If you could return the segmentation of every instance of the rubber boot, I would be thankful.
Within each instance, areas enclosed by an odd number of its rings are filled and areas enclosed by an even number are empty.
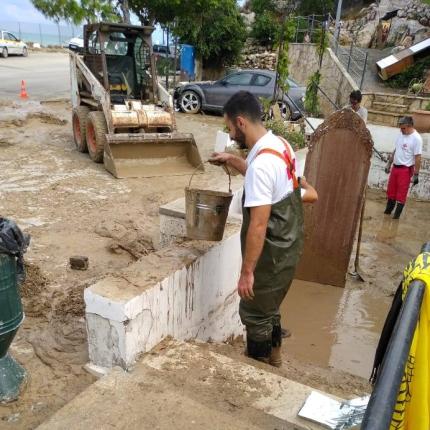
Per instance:
[[[262,341],[255,341],[247,337],[247,348],[246,355],[251,358],[269,364],[269,360],[271,355],[272,347],[272,340]]]
[[[282,356],[281,352],[282,336],[282,330],[281,326],[275,326],[273,327],[272,336],[272,348],[269,361],[269,364],[273,366],[278,368],[282,366]]]
[[[290,330],[286,328],[282,328],[281,330],[282,336],[282,338],[287,338],[291,337],[292,334]]]
[[[399,219],[404,207],[404,204],[398,202],[394,213],[393,219]]]
[[[388,199],[387,202],[386,208],[384,212],[384,214],[390,215],[392,212],[396,204],[396,201],[394,200]]]

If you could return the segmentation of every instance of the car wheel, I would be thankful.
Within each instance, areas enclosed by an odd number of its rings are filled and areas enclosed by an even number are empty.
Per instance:
[[[1,57],[3,58],[7,58],[8,56],[8,51],[6,47],[4,47],[1,52]]]
[[[182,93],[179,98],[179,104],[180,108],[184,113],[195,114],[199,112],[201,108],[201,100],[198,94],[191,90],[187,90]]]
[[[25,57],[29,56],[28,55],[28,51],[26,47],[24,47],[22,52],[22,56]]]
[[[285,102],[278,102],[279,108],[280,108],[281,116],[283,119],[284,120],[291,120],[292,114],[290,106]]]

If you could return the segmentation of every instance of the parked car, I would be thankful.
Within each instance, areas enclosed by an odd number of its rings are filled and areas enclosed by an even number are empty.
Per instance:
[[[84,41],[82,36],[77,36],[79,37],[74,37],[71,39],[69,41],[67,45],[68,48],[73,51],[78,52],[83,52],[84,46]]]
[[[178,108],[185,113],[195,114],[203,110],[222,111],[223,107],[232,95],[241,90],[245,90],[250,92],[259,98],[272,98],[274,93],[276,73],[272,71],[255,69],[249,70],[242,70],[231,73],[222,79],[214,82],[194,82],[183,85],[176,88],[174,94],[174,99]],[[303,104],[306,88],[289,78],[288,81],[289,86],[288,95],[278,99],[278,103],[280,107],[282,116],[286,119],[290,119],[295,120],[301,117],[301,111],[303,111]]]
[[[172,45],[168,47],[165,45],[160,45],[156,44],[154,45],[153,46],[153,52],[156,56],[163,57],[168,58],[166,57],[172,58],[176,57],[175,56],[175,49],[173,45]],[[179,51],[178,53],[178,58],[179,56]]]
[[[28,55],[28,50],[27,45],[10,32],[2,30],[0,30],[0,57],[7,58],[11,54],[17,55],[21,55],[25,57]]]

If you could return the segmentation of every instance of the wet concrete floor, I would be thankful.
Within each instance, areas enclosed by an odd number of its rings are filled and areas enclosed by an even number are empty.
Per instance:
[[[385,194],[379,191],[369,191],[367,201],[360,257],[360,268],[365,282],[360,282],[348,275],[346,288],[340,288],[301,281],[294,282],[281,309],[284,327],[288,327],[292,332],[292,336],[284,342],[283,351],[286,356],[290,355],[304,362],[325,367],[331,367],[366,378],[370,376],[375,351],[384,322],[396,288],[401,280],[402,271],[406,265],[419,251],[423,243],[430,240],[430,202],[409,201],[404,213],[399,221],[392,220],[389,216],[383,214],[385,206]],[[355,253],[355,247],[350,264],[352,270]]]

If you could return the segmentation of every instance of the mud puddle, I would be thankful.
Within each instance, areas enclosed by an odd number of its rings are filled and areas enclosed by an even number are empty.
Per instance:
[[[288,299],[284,302],[281,310],[286,325],[292,332],[292,337],[285,341],[284,352],[293,355],[296,359],[323,367],[332,367],[365,378],[370,376],[375,350],[388,308],[391,301],[389,297],[382,297],[376,301],[366,290],[341,289],[336,287],[301,281],[295,281],[288,294]]]
[[[371,373],[375,351],[386,316],[395,290],[401,280],[402,272],[407,263],[418,253],[423,243],[429,240],[428,226],[430,221],[430,206],[428,202],[409,201],[403,217],[398,221],[382,214],[385,207],[385,195],[379,191],[370,191],[368,195],[363,230],[362,250],[360,256],[360,266],[365,282],[360,282],[348,276],[345,289],[330,286],[295,280],[281,308],[283,324],[292,331],[292,336],[284,342],[284,354],[303,362],[323,367],[333,368],[368,379]],[[351,260],[351,270],[355,252],[355,247]]]

